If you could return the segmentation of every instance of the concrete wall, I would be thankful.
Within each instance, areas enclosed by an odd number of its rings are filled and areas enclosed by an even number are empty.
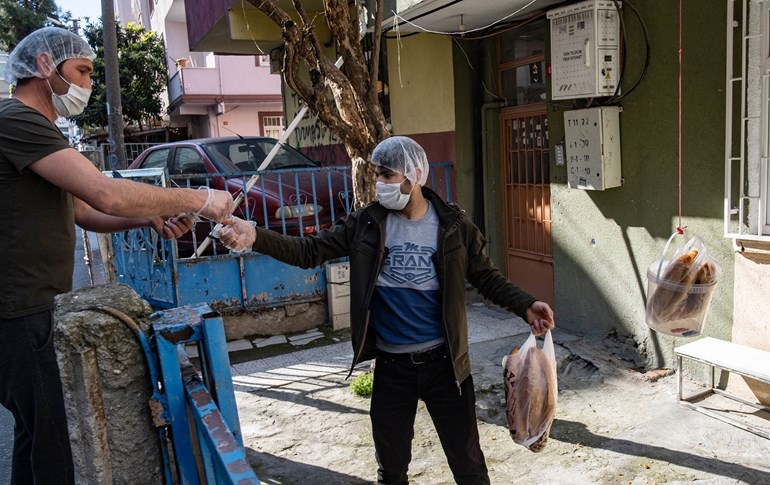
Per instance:
[[[255,56],[216,56],[217,66],[222,76],[221,86],[223,94],[253,94],[278,95],[281,91],[281,76],[277,74],[271,74],[269,66],[262,65],[257,66]]]
[[[567,330],[588,335],[604,336],[612,329],[634,338],[646,352],[649,365],[673,367],[673,347],[686,342],[651,332],[645,324],[646,274],[648,266],[660,257],[665,243],[678,224],[677,101],[678,4],[674,2],[639,2],[637,7],[648,29],[652,52],[649,72],[637,89],[619,103],[624,108],[620,118],[623,186],[602,192],[567,189],[565,167],[552,167],[552,195],[556,313],[559,325]],[[713,0],[711,9],[695,3],[685,3],[683,62],[684,79],[683,114],[683,196],[682,221],[688,236],[699,235],[705,239],[709,250],[723,268],[724,274],[715,291],[704,334],[730,340],[733,308],[733,260],[730,241],[722,237],[722,194],[724,190],[723,156],[724,152],[725,16],[724,2]],[[641,72],[645,54],[640,23],[627,14],[627,66],[622,88],[627,90]],[[563,108],[551,105],[549,111],[550,147],[563,141]],[[677,246],[684,244],[685,238],[679,237],[674,241]]]
[[[245,136],[259,136],[263,135],[260,128],[259,119],[259,115],[261,111],[274,112],[280,112],[282,107],[280,103],[275,103],[263,105],[237,104],[225,103],[225,112],[221,114],[217,114],[212,106],[210,110],[210,130],[211,136],[232,136],[236,133]]]
[[[452,39],[444,36],[423,33],[408,37],[402,37],[399,42],[395,39],[388,40],[388,55],[391,107],[391,122],[395,134],[433,133],[455,131],[455,117],[454,80],[451,74],[453,67]]]
[[[452,40],[445,36],[421,33],[420,34],[387,41],[387,54],[390,97],[391,122],[393,134],[412,137],[424,148],[430,161],[435,162],[457,162],[456,138],[455,81],[453,74],[454,58]],[[459,191],[455,187],[453,199],[464,208],[469,207],[469,201],[461,198],[469,193],[465,190]],[[455,182],[459,182],[459,177],[455,171]]]
[[[739,241],[735,248],[735,278],[732,341],[770,352],[770,322],[767,317],[770,313],[770,301],[767,297],[770,292],[770,243],[764,242]],[[764,64],[761,52],[766,48],[761,37],[751,41],[748,46],[747,115],[754,119],[746,124],[747,162],[746,172],[748,183],[748,192],[755,194],[760,192],[761,169],[759,161],[762,153],[762,127],[759,120],[761,115],[761,93],[763,78]],[[766,405],[770,405],[770,385],[763,385],[737,376],[729,381],[729,387],[731,391],[750,398],[755,397]],[[748,34],[756,34],[761,32],[762,5],[755,2],[749,2],[749,13]],[[748,208],[748,228],[755,233],[761,232],[758,227],[758,204],[750,204]]]
[[[177,59],[185,58],[189,59],[188,67],[206,67],[205,59],[195,56],[201,56],[202,53],[197,53],[194,56],[190,51],[187,40],[187,27],[185,22],[159,22],[158,24],[165,32],[164,38],[166,42],[167,60],[170,77],[181,68],[176,64]]]
[[[60,370],[77,483],[108,483],[112,484],[161,483],[163,470],[159,438],[153,424],[148,401],[153,391],[144,354],[135,336],[126,324],[112,316],[93,309],[94,306],[107,305],[122,312],[136,322],[150,314],[153,309],[126,285],[109,284],[81,288],[56,297],[55,322],[55,345]]]
[[[232,95],[251,96],[278,96],[281,88],[281,77],[277,74],[271,74],[268,66],[256,66],[255,56],[211,56],[212,66],[192,66],[182,69],[182,78],[184,94],[191,95],[213,95],[228,96]],[[178,68],[175,65],[169,75],[173,75]],[[190,57],[189,53],[182,57]],[[205,60],[198,62],[205,64]]]
[[[767,297],[770,293],[770,244],[743,242],[744,248],[735,254],[735,283],[734,294],[735,308],[733,318],[732,341],[766,351],[770,351],[770,302]],[[766,405],[770,405],[770,386],[736,376],[729,381],[729,389],[737,394],[757,398]]]

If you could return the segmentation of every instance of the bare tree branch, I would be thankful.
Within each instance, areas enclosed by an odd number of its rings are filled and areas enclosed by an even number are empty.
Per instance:
[[[287,13],[276,6],[274,2],[270,0],[248,0],[251,4],[264,13],[283,30],[289,22],[293,23],[293,21]]]
[[[354,193],[357,208],[374,198],[374,174],[372,165],[367,163],[376,144],[389,135],[384,117],[377,98],[378,59],[380,54],[380,46],[383,0],[377,0],[374,53],[372,73],[368,69],[359,37],[358,22],[351,22],[348,0],[324,0],[324,14],[338,54],[344,61],[342,69],[336,67],[333,61],[323,55],[322,47],[315,28],[301,0],[292,0],[292,4],[299,17],[299,22],[295,21],[273,0],[248,0],[251,4],[261,11],[280,28],[285,49],[282,69],[285,81],[291,88],[341,140],[353,162]]]

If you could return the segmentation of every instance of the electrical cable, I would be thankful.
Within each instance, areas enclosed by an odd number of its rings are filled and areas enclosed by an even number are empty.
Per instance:
[[[647,28],[639,12],[634,5],[627,0],[624,1],[624,6],[628,6],[637,18],[642,29],[645,45],[645,63],[642,72],[632,86],[625,92],[618,96],[614,96],[607,102],[615,103],[629,95],[635,90],[646,77],[649,70],[651,57],[651,50]],[[625,39],[626,33],[625,25],[620,14],[621,24],[621,28],[624,39]],[[621,78],[625,71],[625,55],[623,56]],[[620,87],[620,78],[618,81],[618,87]],[[623,45],[625,52],[626,41]],[[617,9],[617,1],[613,0],[616,4]]]
[[[621,7],[620,6],[618,0],[612,0],[616,10],[620,24],[620,34],[618,38],[620,62],[620,68],[616,85],[616,90],[607,102],[608,105],[617,101],[623,77],[625,72],[626,56],[625,48],[627,43],[625,40],[627,33]]]
[[[474,32],[482,31],[501,23],[523,11],[538,1],[539,0],[530,0],[527,4],[521,7],[517,10],[483,27],[478,28],[465,31],[448,32],[436,31],[425,28],[403,17],[391,9],[395,24],[395,19],[399,19],[403,23],[408,24],[424,32],[429,33],[449,35],[459,35]]]
[[[486,85],[482,78],[480,81],[483,88],[485,92],[492,96],[494,101],[498,101],[505,102],[507,105],[508,101],[507,98],[499,96],[491,92]],[[475,72],[475,68],[473,66],[464,48],[459,43],[457,38],[452,37],[453,42],[454,42],[464,55],[467,63],[471,70]]]
[[[679,71],[678,76],[678,225],[675,231],[679,234],[685,234],[682,225],[682,195],[683,191],[682,186],[682,127],[683,123],[682,116],[682,80],[683,76],[682,69],[682,35],[683,1],[679,0],[679,37],[678,60]]]
[[[385,35],[388,33],[383,33],[382,37],[386,38],[387,39],[396,39],[410,37],[419,34],[423,32],[413,32],[409,33],[403,34],[398,34],[391,36]]]
[[[499,24],[490,28],[488,33],[476,36],[458,35],[453,35],[453,37],[462,40],[481,40],[521,28],[536,20],[537,20],[547,14],[544,10],[527,19],[517,22],[508,22],[504,24]]]

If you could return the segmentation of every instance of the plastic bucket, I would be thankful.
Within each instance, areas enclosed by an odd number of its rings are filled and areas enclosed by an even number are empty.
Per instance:
[[[684,337],[690,337],[700,335],[702,331],[719,274],[715,275],[714,282],[707,284],[694,284],[684,285],[656,276],[665,274],[665,268],[669,261],[656,261],[650,265],[647,273],[648,283],[646,313],[646,323],[653,330],[668,335]]]

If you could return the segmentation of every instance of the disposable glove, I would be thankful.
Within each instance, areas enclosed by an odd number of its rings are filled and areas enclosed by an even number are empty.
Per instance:
[[[246,221],[235,216],[230,216],[222,221],[223,226],[220,230],[218,235],[219,239],[227,248],[236,253],[250,251],[252,246],[255,241],[257,236],[256,229],[256,222],[252,221]]]

